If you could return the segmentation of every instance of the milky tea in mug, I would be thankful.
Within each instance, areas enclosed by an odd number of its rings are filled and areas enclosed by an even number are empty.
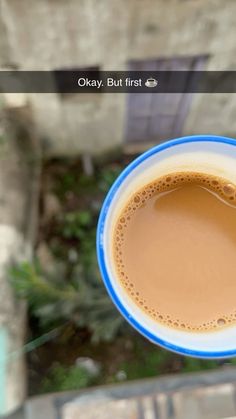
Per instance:
[[[194,138],[193,142],[183,141],[160,151],[145,158],[125,175],[111,201],[107,216],[109,220],[106,233],[105,257],[109,274],[114,290],[129,313],[130,317],[159,337],[179,345],[182,339],[183,345],[191,350],[219,349],[236,349],[236,331],[234,341],[229,336],[229,330],[236,325],[236,146],[213,142],[217,137],[211,137],[209,142],[201,137],[199,142]],[[222,341],[225,333],[226,341]],[[235,155],[230,151],[234,148]],[[208,345],[212,338],[213,344]]]
[[[236,186],[227,179],[199,172],[187,172],[171,172],[136,190],[124,206],[117,219],[113,235],[113,251],[117,276],[120,282],[131,299],[147,314],[157,321],[178,329],[197,331],[212,330],[224,327],[236,321]]]

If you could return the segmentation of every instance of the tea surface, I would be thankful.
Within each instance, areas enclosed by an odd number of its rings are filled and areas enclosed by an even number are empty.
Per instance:
[[[178,329],[193,331],[203,331],[216,330],[236,322],[236,186],[225,179],[201,173],[182,172],[173,173],[158,179],[137,191],[124,206],[116,222],[113,234],[113,256],[118,279],[131,299],[148,315],[156,321]]]

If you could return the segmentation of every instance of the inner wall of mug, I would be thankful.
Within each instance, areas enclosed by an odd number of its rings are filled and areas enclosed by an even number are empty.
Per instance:
[[[194,332],[182,331],[162,325],[155,321],[145,313],[133,302],[119,282],[115,269],[112,248],[112,239],[115,222],[122,208],[134,192],[157,178],[171,173],[188,171],[205,173],[223,177],[236,184],[236,147],[230,144],[215,142],[195,142],[178,144],[157,152],[153,151],[153,154],[130,170],[119,186],[113,190],[112,200],[105,219],[103,241],[105,261],[110,280],[113,288],[120,301],[132,318],[153,335],[173,345],[191,350],[200,351],[226,351],[236,349],[236,326],[233,325],[217,331],[203,332]]]

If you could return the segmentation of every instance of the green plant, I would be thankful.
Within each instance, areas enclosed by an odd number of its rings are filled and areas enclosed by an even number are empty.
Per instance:
[[[67,191],[72,189],[76,186],[77,178],[74,173],[67,171],[67,172],[63,174],[62,178],[62,182],[61,183],[63,187],[64,190]]]
[[[91,212],[87,211],[75,211],[73,212],[68,212],[64,215],[64,219],[62,221],[62,236],[66,238],[71,238],[84,239],[91,226],[93,221]]]
[[[70,285],[65,285],[58,277],[46,279],[43,274],[38,263],[31,264],[28,262],[23,262],[13,266],[9,270],[10,280],[12,285],[15,290],[18,297],[23,299],[27,299],[29,305],[31,309],[36,310],[43,305],[57,301],[64,300],[74,300],[74,288]]]
[[[140,344],[136,344],[135,353],[132,362],[126,361],[120,365],[120,369],[125,372],[127,379],[131,380],[140,378],[151,377],[155,376],[159,374],[163,371],[163,367],[168,363],[172,356],[170,352],[158,348],[154,346],[153,349],[146,351],[145,346]]]
[[[10,271],[11,280],[18,297],[26,299],[29,305],[29,314],[39,320],[39,326],[42,332],[52,327],[61,325],[68,321],[82,328],[86,327],[91,333],[91,339],[96,342],[100,340],[111,340],[125,327],[123,319],[115,309],[105,290],[97,265],[95,242],[97,219],[103,197],[121,170],[121,166],[113,163],[96,169],[94,176],[87,176],[82,173],[81,166],[77,161],[69,161],[52,166],[53,191],[61,201],[61,210],[53,221],[49,220],[44,228],[50,234],[44,237],[54,258],[53,274],[43,271],[37,261],[32,264],[24,263],[13,267]],[[71,248],[75,249],[76,255],[73,261],[68,256]]]
[[[182,370],[184,372],[195,372],[205,370],[213,369],[218,367],[218,365],[217,361],[213,360],[208,360],[189,358],[191,357],[185,357],[184,360],[184,364]]]
[[[48,330],[52,327],[59,326],[68,321],[79,327],[87,327],[91,332],[92,341],[96,342],[100,340],[112,340],[122,327],[124,327],[124,323],[122,318],[115,309],[107,295],[103,285],[98,279],[98,272],[96,273],[93,267],[89,270],[84,269],[83,265],[77,265],[73,270],[70,283],[68,283],[57,275],[49,277],[41,271],[38,263],[30,264],[25,262],[10,269],[10,279],[18,297],[26,299],[29,304],[29,308],[31,315],[38,318],[42,331]]]
[[[65,367],[61,365],[54,365],[46,378],[43,379],[41,386],[41,392],[43,393],[47,392],[66,391],[78,389],[81,389],[90,385],[95,384],[96,378],[90,374],[87,370],[82,367],[77,366]]]
[[[113,183],[120,173],[121,171],[121,166],[116,165],[116,166],[104,168],[101,172],[99,177],[98,180],[98,186],[100,190],[101,191],[106,193]]]
[[[81,196],[95,193],[99,186],[100,181],[103,177],[103,169],[100,174],[95,173],[93,176],[88,176],[81,171],[81,168],[71,167],[66,167],[66,171],[59,173],[55,187],[55,193],[63,200],[68,192],[68,191],[72,191],[79,194]],[[106,190],[103,191],[106,192]]]

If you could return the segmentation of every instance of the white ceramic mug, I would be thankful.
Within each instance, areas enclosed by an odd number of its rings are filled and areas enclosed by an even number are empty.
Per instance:
[[[107,290],[114,303],[128,322],[149,340],[165,348],[184,355],[205,358],[220,358],[236,356],[236,325],[231,325],[216,331],[193,332],[177,330],[159,323],[143,312],[127,294],[117,278],[112,251],[112,235],[115,221],[124,205],[133,193],[138,189],[157,178],[170,173],[182,171],[201,172],[220,176],[236,184],[236,140],[224,137],[205,135],[199,135],[180,138],[163,143],[147,151],[127,166],[114,183],[107,195],[100,214],[97,231],[97,253],[100,270]]]

